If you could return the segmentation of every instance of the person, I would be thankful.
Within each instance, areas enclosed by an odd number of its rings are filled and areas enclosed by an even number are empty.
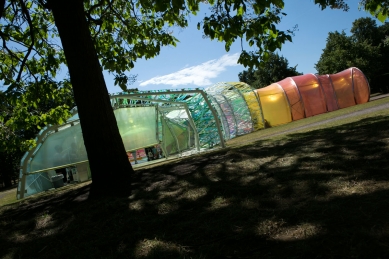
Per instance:
[[[148,156],[149,160],[148,161],[154,160],[154,155],[151,148],[148,148]]]
[[[131,153],[134,159],[135,164],[138,164],[137,157],[137,151],[135,150],[136,151],[132,151]]]
[[[75,163],[79,161],[77,144],[74,142],[72,142],[69,149],[68,154],[69,163]],[[67,169],[68,173],[68,183],[74,181],[73,173],[73,169],[74,171],[76,167],[74,166],[72,166]]]
[[[159,158],[158,155],[156,146],[153,146],[152,149],[152,151],[154,159],[158,159]]]
[[[56,153],[54,157],[54,166],[60,166],[65,164],[64,159],[62,152],[62,146],[60,145],[56,145],[55,148]],[[56,171],[55,172],[60,175],[61,173],[63,176],[63,182],[66,183],[67,183],[67,172],[66,168],[58,168],[54,170]]]
[[[162,158],[161,153],[161,149],[160,145],[157,145],[156,148],[157,158]]]

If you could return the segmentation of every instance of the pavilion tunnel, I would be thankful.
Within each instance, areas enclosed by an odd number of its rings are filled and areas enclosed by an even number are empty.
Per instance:
[[[123,142],[127,152],[155,145],[161,145],[165,157],[189,150],[199,151],[203,148],[211,148],[216,145],[223,148],[226,140],[258,130],[291,122],[297,120],[367,102],[370,96],[370,87],[362,71],[353,67],[333,75],[319,75],[309,74],[287,78],[260,89],[255,89],[242,82],[219,83],[205,89],[160,90],[118,93],[110,96],[111,102]],[[55,175],[55,169],[66,167],[78,172],[78,181],[82,182],[91,178],[80,122],[75,107],[74,116],[62,125],[49,125],[37,135],[37,145],[22,157],[17,198],[22,198],[54,187],[49,177]]]
[[[368,102],[370,97],[370,88],[367,80],[362,71],[357,68],[353,67],[336,74],[322,75],[307,74],[288,78],[272,84],[264,88],[255,90],[261,104],[264,119],[267,126],[275,126],[297,120],[355,105]]]

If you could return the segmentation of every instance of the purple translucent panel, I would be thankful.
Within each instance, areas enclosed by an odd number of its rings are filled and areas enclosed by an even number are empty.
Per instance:
[[[296,76],[292,78],[296,84],[299,90],[304,103],[305,113],[306,117],[308,117],[327,112],[325,98],[319,82],[316,76],[312,74],[305,74],[307,75]]]
[[[287,96],[289,102],[293,120],[297,120],[301,119],[305,117],[304,108],[304,106],[300,97],[300,94],[296,85],[292,78],[287,78],[277,83],[278,84],[283,88]]]
[[[352,68],[353,74],[354,91],[355,99],[356,103],[359,104],[365,103],[369,101],[370,92],[370,88],[365,76],[364,75],[360,69],[356,68]]]
[[[327,75],[319,75],[317,76],[324,92],[325,97],[327,106],[327,111],[332,112],[330,111],[338,110],[339,108],[337,102],[337,100],[334,89],[332,85],[330,77]]]
[[[353,89],[352,78],[352,69],[347,69],[343,71],[336,74],[329,75],[331,79],[336,94],[339,107],[340,108],[344,108],[352,106],[356,104],[355,102]]]

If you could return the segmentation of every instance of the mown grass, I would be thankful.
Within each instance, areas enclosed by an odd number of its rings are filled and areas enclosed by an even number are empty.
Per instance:
[[[137,170],[133,178],[133,193],[128,199],[108,198],[97,201],[88,199],[89,185],[85,184],[68,190],[25,200],[19,203],[2,207],[0,213],[0,257],[5,258],[245,258],[389,258],[389,109],[326,123],[309,128],[301,128],[303,121],[293,123],[297,130],[289,134],[273,135],[277,132],[282,133],[288,125],[282,126],[272,132],[258,132],[229,141],[227,148]],[[307,120],[307,124],[330,119],[323,116],[316,116]],[[357,108],[389,102],[387,98]],[[349,113],[350,109],[338,111]]]
[[[7,205],[13,203],[17,201],[16,196],[16,192],[15,188],[11,188],[13,189],[2,191],[0,194],[0,206]]]

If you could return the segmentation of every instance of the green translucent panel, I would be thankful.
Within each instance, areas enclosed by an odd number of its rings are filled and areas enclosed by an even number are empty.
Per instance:
[[[25,188],[26,192],[24,196],[25,197],[38,193],[49,190],[49,189],[54,188],[50,175],[46,172],[41,172],[43,173],[38,173],[26,176],[26,186]]]
[[[165,117],[162,119],[163,133],[164,137],[163,144],[168,155],[175,154],[186,150],[190,148],[190,127],[185,126],[177,123],[172,120]]]
[[[54,132],[46,138],[46,139],[36,152],[31,160],[30,165],[30,172],[33,172],[43,170],[50,168],[58,168],[77,163],[83,161],[87,160],[87,156],[82,135],[81,127],[79,123],[78,123],[73,126],[68,125],[64,127],[59,127],[58,132]]]
[[[166,154],[164,155],[169,156],[173,153],[177,153],[178,152],[177,143],[174,136],[172,131],[169,128],[167,124],[165,119],[162,118],[161,121],[163,133],[163,144]]]
[[[114,110],[115,115],[119,129],[120,134],[122,138],[126,151],[129,151],[153,145],[158,143],[157,134],[157,125],[156,110],[154,106],[149,107],[144,107],[122,108]]]
[[[209,107],[200,93],[186,100],[188,104],[190,112],[197,129],[199,136],[200,147],[213,147],[213,145],[220,143],[220,140],[215,119]]]
[[[178,144],[180,151],[184,151],[188,149],[190,147],[189,144],[189,128],[178,124],[173,122],[174,121],[169,120],[167,122],[177,138]]]

